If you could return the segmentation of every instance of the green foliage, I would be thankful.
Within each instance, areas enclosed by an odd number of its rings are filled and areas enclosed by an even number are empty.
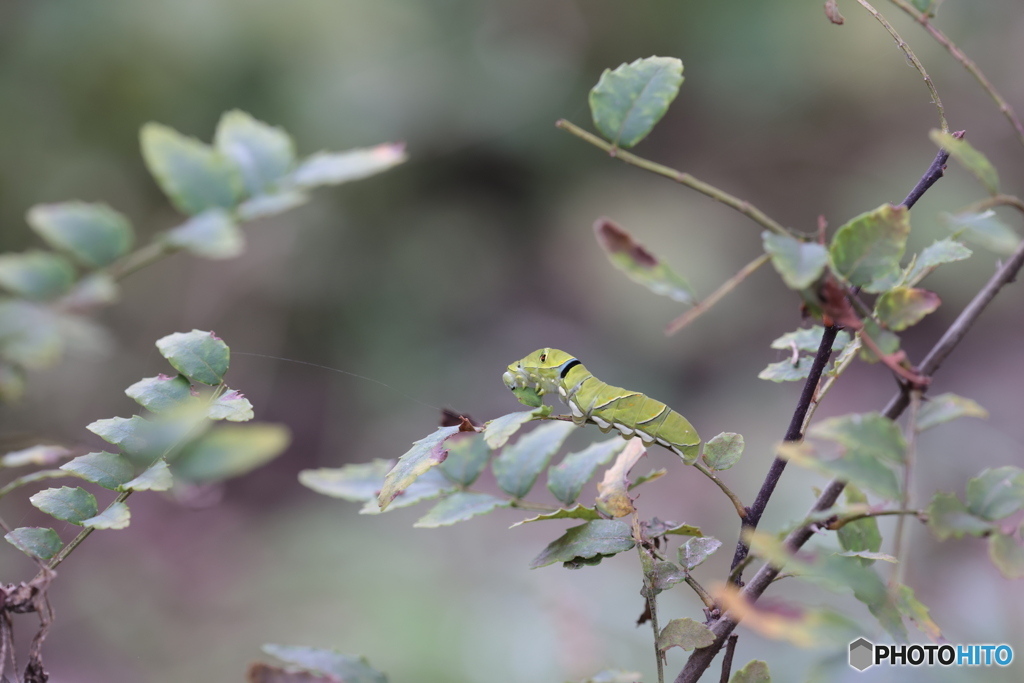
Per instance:
[[[855,553],[879,551],[883,540],[878,526],[877,519],[872,516],[849,522],[838,529],[837,536],[840,546],[846,551]],[[866,505],[868,501],[867,496],[855,485],[851,483],[846,486],[844,491],[847,504],[852,506],[861,505]],[[871,563],[870,558],[864,563]]]
[[[175,333],[158,340],[157,348],[173,367],[190,380],[209,385],[216,385],[221,383],[229,365],[229,350],[224,342],[211,333],[193,329],[190,333]]]
[[[678,647],[684,650],[692,650],[699,647],[706,647],[714,643],[715,637],[708,627],[689,618],[672,619],[662,630],[658,638],[658,649],[663,652],[673,647]]]
[[[691,571],[702,563],[722,545],[721,541],[712,537],[694,537],[687,540],[687,542],[678,548],[678,558],[681,565],[687,572]]]
[[[550,513],[543,513],[531,518],[526,519],[512,525],[512,528],[531,522],[552,520],[555,519],[578,519],[591,520],[602,519],[602,515],[594,508],[589,508],[578,504],[571,508],[562,508]]]
[[[135,475],[133,464],[124,457],[118,454],[102,451],[91,453],[77,457],[61,466],[61,469],[73,474],[107,489],[117,490],[124,484],[132,480]]]
[[[163,244],[172,249],[186,250],[197,256],[213,260],[232,259],[243,253],[245,249],[245,237],[235,220],[227,210],[220,208],[211,208],[194,216],[182,224],[164,233],[160,238]]]
[[[41,301],[52,300],[66,293],[72,286],[74,279],[74,268],[68,260],[54,253],[35,250],[19,254],[0,254],[0,286],[12,293],[26,299]]]
[[[967,240],[997,254],[1004,255],[1012,254],[1021,242],[1021,237],[1011,228],[1001,221],[995,211],[990,209],[979,212],[970,211],[952,214],[943,214],[942,218],[952,232],[955,237],[962,237]]]
[[[917,431],[922,432],[926,430],[961,417],[974,417],[984,419],[988,418],[988,412],[981,406],[973,400],[958,396],[952,393],[946,393],[927,397],[920,407],[915,425]]]
[[[1007,579],[1017,579],[1024,578],[1024,546],[1019,538],[1024,532],[1018,529],[1016,538],[1013,534],[993,533],[989,539],[989,555],[992,562]]]
[[[46,489],[35,494],[28,498],[32,505],[44,512],[60,520],[79,525],[96,516],[98,512],[96,497],[81,487],[62,487]]]
[[[939,265],[967,259],[972,255],[971,250],[959,242],[951,238],[947,238],[942,240],[938,240],[924,249],[917,257],[908,271],[904,279],[907,285],[915,285]]]
[[[828,252],[834,272],[851,285],[860,287],[869,292],[882,292],[881,283],[898,271],[910,230],[909,213],[905,208],[886,204],[873,211],[867,212],[856,217],[841,227],[834,236]]]
[[[459,432],[459,426],[439,428],[431,435],[414,443],[412,448],[400,457],[398,463],[386,476],[377,498],[381,510],[385,510],[397,496],[401,494],[419,477],[430,469],[440,464],[446,457],[448,452],[444,445],[445,441]]]
[[[765,231],[762,235],[764,249],[771,257],[772,264],[790,289],[801,290],[811,286],[822,274],[828,262],[828,250],[822,245],[815,242],[807,242],[788,236]]]
[[[696,298],[691,286],[686,279],[674,272],[669,266],[634,239],[632,235],[609,219],[599,219],[594,227],[598,243],[613,266],[625,273],[630,279],[644,286],[654,293],[687,304],[696,304]]]
[[[752,660],[746,664],[743,668],[735,672],[730,679],[729,683],[771,683],[771,679],[767,663],[761,660]]]
[[[130,223],[125,216],[103,203],[66,202],[56,204],[38,205],[31,208],[27,215],[27,222],[51,248],[65,252],[86,268],[101,268],[110,265],[130,251],[134,240],[134,234]]]
[[[212,208],[232,209],[242,195],[243,189],[240,171],[231,162],[216,150],[194,138],[183,135],[168,126],[156,123],[148,123],[141,128],[140,138],[142,153],[147,167],[170,200],[181,212],[194,215]]]
[[[996,170],[984,155],[975,149],[965,140],[948,133],[933,129],[928,136],[936,145],[949,152],[950,156],[958,162],[978,179],[991,195],[996,196],[999,192],[999,179]]]
[[[702,459],[707,466],[713,470],[723,471],[732,468],[739,460],[745,447],[743,435],[730,432],[724,432],[717,435],[705,443]]]
[[[43,560],[48,560],[57,554],[63,544],[57,533],[52,528],[21,527],[13,530],[4,536],[7,541],[29,556]]]
[[[923,289],[904,287],[896,287],[887,291],[880,296],[876,304],[876,314],[881,322],[890,329],[896,331],[901,331],[918,323],[927,315],[935,311],[942,302],[935,293]]]
[[[449,448],[447,456],[440,466],[444,474],[454,482],[462,486],[469,486],[474,483],[486,467],[489,461],[490,453],[488,446],[482,435],[476,434],[464,434],[451,437],[447,443]]]
[[[595,127],[611,142],[618,147],[631,148],[645,138],[661,118],[677,95],[683,80],[683,64],[678,58],[652,57],[621,65],[614,70],[606,69],[595,87],[591,90],[589,101]]]
[[[300,646],[289,646],[273,644],[266,644],[261,648],[265,653],[283,661],[301,671],[330,677],[331,679],[348,683],[387,683],[387,677],[371,667],[365,658],[342,654],[337,651]]]
[[[520,498],[526,495],[533,486],[541,472],[548,466],[552,458],[575,427],[572,423],[562,422],[553,422],[536,428],[513,445],[505,448],[495,460],[493,466],[495,477],[500,488],[513,497]]]
[[[483,432],[485,441],[492,450],[499,448],[527,422],[540,417],[546,417],[551,411],[550,406],[541,406],[535,410],[508,414],[491,421],[486,424]]]
[[[434,528],[442,526],[449,526],[458,522],[466,521],[474,517],[489,513],[499,508],[511,506],[511,501],[484,493],[458,492],[445,498],[414,524],[414,526],[424,528]]]
[[[546,547],[531,563],[530,567],[535,569],[559,562],[568,568],[577,568],[587,564],[596,564],[605,558],[632,549],[635,544],[629,525],[621,520],[603,520],[590,521],[569,529],[561,536]]]

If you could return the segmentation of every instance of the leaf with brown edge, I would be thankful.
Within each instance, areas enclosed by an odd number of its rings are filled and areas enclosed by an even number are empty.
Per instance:
[[[432,435],[413,443],[412,448],[400,457],[399,461],[391,471],[386,475],[384,483],[377,498],[379,507],[383,510],[400,494],[421,475],[444,460],[448,452],[444,445],[446,440],[461,430],[459,426],[439,427]]]
[[[881,322],[894,331],[901,331],[918,323],[927,315],[935,311],[941,304],[941,300],[938,295],[925,289],[906,287],[897,287],[886,292],[880,296],[876,304],[876,312]]]
[[[612,517],[623,517],[636,511],[632,504],[632,499],[628,494],[628,483],[627,476],[630,470],[642,456],[647,453],[642,439],[635,437],[628,442],[625,448],[618,456],[613,466],[606,471],[603,480],[597,484],[598,496],[595,502],[598,510]]]
[[[653,292],[686,304],[695,304],[696,299],[691,287],[685,278],[677,274],[636,240],[632,235],[608,218],[599,218],[594,225],[594,231],[599,244],[612,264],[623,272],[633,281],[646,287]]]

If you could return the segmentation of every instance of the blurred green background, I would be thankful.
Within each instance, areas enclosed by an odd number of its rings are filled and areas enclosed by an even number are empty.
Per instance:
[[[925,86],[886,33],[853,2],[840,3],[848,23],[829,25],[818,2],[487,0],[2,0],[0,9],[0,249],[21,250],[37,243],[22,218],[32,204],[70,199],[108,202],[129,215],[143,236],[180,222],[143,167],[136,138],[140,125],[153,119],[208,140],[222,111],[238,107],[292,132],[302,153],[406,140],[411,161],[393,172],[317,194],[309,206],[250,226],[247,254],[223,263],[176,255],[127,279],[122,301],[99,316],[112,332],[108,352],[71,357],[52,371],[34,374],[26,401],[1,409],[0,433],[15,446],[42,441],[97,447],[85,424],[136,410],[123,387],[166,369],[152,342],[174,330],[213,329],[237,352],[283,356],[372,377],[392,389],[326,370],[254,356],[234,356],[230,382],[252,399],[259,419],[290,424],[296,439],[286,456],[189,508],[151,494],[134,502],[130,529],[96,534],[62,567],[52,592],[58,619],[44,650],[54,682],[153,683],[238,680],[264,641],[323,646],[366,655],[396,683],[529,683],[585,677],[608,665],[637,670],[654,681],[649,628],[633,626],[642,608],[635,556],[628,554],[578,572],[526,566],[561,527],[505,529],[520,517],[510,510],[444,530],[412,530],[411,524],[426,508],[360,518],[355,505],[320,497],[296,483],[299,469],[397,456],[435,427],[442,404],[486,420],[517,408],[499,378],[507,364],[544,345],[578,354],[603,379],[662,399],[689,418],[706,438],[726,429],[746,435],[747,455],[725,478],[744,499],[752,499],[796,401],[799,386],[762,383],[756,373],[781,357],[767,343],[801,324],[797,299],[766,269],[680,335],[667,339],[661,330],[680,308],[625,280],[604,261],[589,227],[599,215],[614,218],[707,294],[760,251],[759,227],[703,196],[615,161],[552,126],[559,116],[590,126],[585,96],[603,69],[652,54],[681,57],[687,72],[681,95],[639,154],[692,173],[754,203],[784,224],[809,232],[823,213],[833,226],[908,192],[936,153],[926,133],[938,123]],[[933,389],[970,396],[989,409],[992,418],[942,427],[921,438],[918,491],[956,490],[983,467],[1024,461],[1022,291],[1007,290],[938,376]],[[1024,590],[991,567],[982,540],[940,543],[913,526],[907,578],[952,642],[1008,642],[1024,655]],[[933,75],[951,123],[997,164],[1007,191],[1022,188],[1021,147],[976,82],[923,32],[879,1]],[[1017,106],[1024,109],[1024,15],[1018,0],[946,1],[937,20]],[[727,542],[700,575],[722,576],[738,526],[723,499],[666,453],[651,452],[651,465],[671,467],[672,475],[648,486],[639,502],[641,513],[696,524]],[[910,357],[918,360],[994,268],[995,257],[979,249],[971,261],[946,266],[927,283],[943,297],[943,308],[904,337]],[[954,167],[913,211],[913,250],[947,234],[936,216],[983,196],[972,177]],[[896,386],[884,368],[858,365],[844,378],[818,415],[880,409]],[[767,642],[743,629],[736,662],[765,657],[779,680],[797,680],[822,656]],[[768,530],[803,515],[820,479],[788,470],[762,524]],[[846,606],[872,637],[884,640],[864,607],[783,582],[777,592]],[[664,596],[663,618],[700,615],[699,602],[681,588]],[[0,557],[4,583],[30,577],[32,564],[10,547]],[[5,501],[4,518],[14,526],[41,522],[41,514],[23,503]],[[1019,681],[1019,664],[1006,671],[971,671],[971,680]],[[900,680],[962,680],[963,673],[927,670]],[[670,652],[667,671],[674,677],[686,654]],[[853,679],[844,663],[827,680]],[[886,680],[871,670],[857,680]]]

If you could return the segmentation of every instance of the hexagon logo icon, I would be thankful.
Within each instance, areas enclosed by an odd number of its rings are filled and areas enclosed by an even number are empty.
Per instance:
[[[864,638],[860,638],[850,644],[849,649],[849,665],[859,671],[863,671],[873,665],[873,644]]]

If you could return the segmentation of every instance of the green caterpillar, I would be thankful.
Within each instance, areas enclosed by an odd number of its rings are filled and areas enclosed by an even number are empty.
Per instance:
[[[556,349],[544,348],[536,351],[508,367],[502,379],[521,402],[535,407],[540,405],[540,395],[556,392],[569,407],[575,424],[582,426],[587,420],[593,421],[604,433],[616,428],[624,438],[639,436],[647,444],[657,443],[679,455],[687,465],[696,461],[701,440],[690,422],[661,402],[639,393],[612,386],[595,378],[574,356]]]

